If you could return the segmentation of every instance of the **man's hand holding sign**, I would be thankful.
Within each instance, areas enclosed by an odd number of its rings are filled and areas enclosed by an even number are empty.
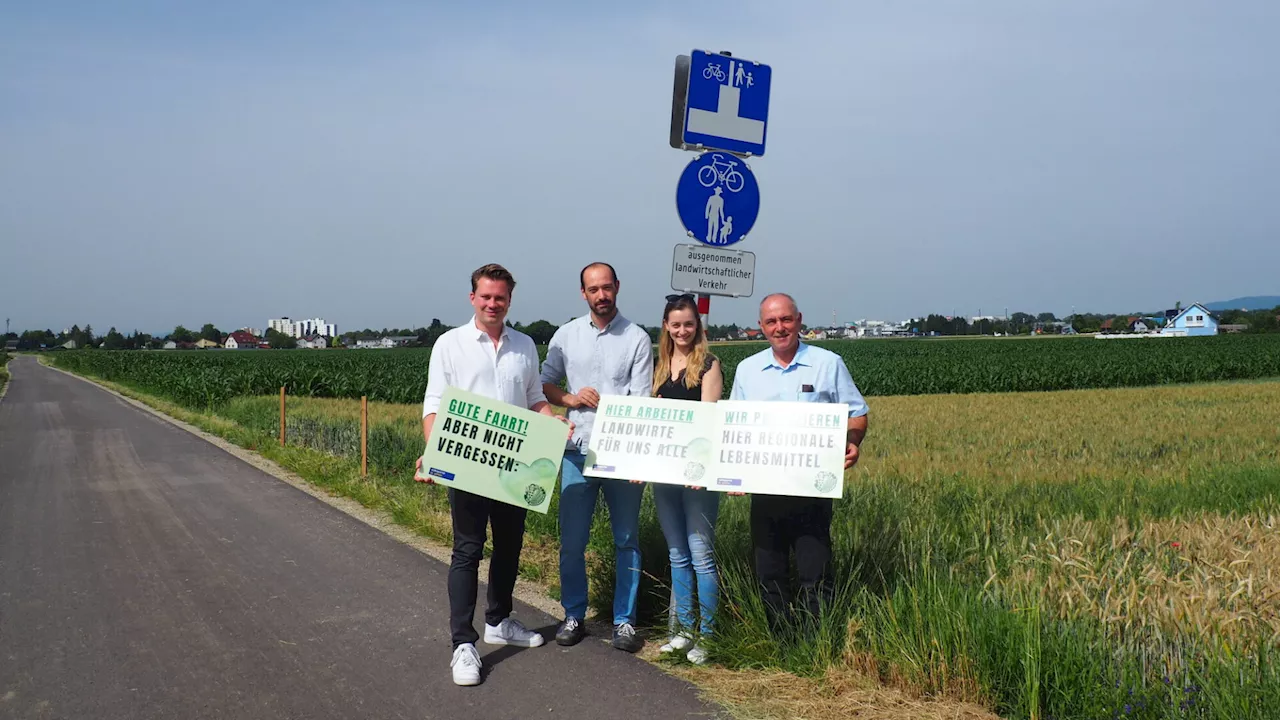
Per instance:
[[[593,387],[584,387],[576,393],[565,393],[562,397],[565,407],[572,409],[584,408],[597,409],[600,399],[600,395]]]

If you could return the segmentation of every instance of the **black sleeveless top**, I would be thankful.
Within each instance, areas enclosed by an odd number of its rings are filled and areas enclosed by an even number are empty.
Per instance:
[[[654,396],[669,399],[701,401],[701,382],[691,388],[687,387],[684,381],[687,370],[682,370],[677,378],[668,378],[658,389]],[[704,362],[702,378],[710,370],[716,357],[709,353]]]

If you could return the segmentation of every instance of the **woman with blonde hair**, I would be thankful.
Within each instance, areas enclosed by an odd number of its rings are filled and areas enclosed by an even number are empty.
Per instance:
[[[687,652],[687,658],[697,665],[707,660],[707,650],[694,638],[711,634],[718,597],[718,575],[713,552],[714,529],[718,512],[719,494],[701,487],[654,483],[653,488],[658,517],[668,546],[671,568],[674,619],[672,636],[661,648],[662,652]],[[665,306],[653,383],[653,396],[671,399],[714,402],[722,398],[723,378],[720,363],[710,352],[696,303],[693,295],[670,295]],[[695,587],[699,606],[696,613],[693,599]]]

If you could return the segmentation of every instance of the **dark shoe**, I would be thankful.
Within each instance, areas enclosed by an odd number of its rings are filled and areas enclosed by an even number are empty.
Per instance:
[[[644,641],[637,636],[634,627],[629,623],[623,623],[615,626],[612,638],[612,646],[617,649],[632,653],[638,652],[644,645]]]
[[[558,629],[555,638],[558,645],[565,646],[572,646],[578,644],[586,635],[586,628],[580,620],[572,617],[568,617],[561,624]]]

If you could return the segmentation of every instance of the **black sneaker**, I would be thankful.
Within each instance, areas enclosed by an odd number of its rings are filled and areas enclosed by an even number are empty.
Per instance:
[[[623,623],[616,626],[613,633],[612,642],[612,646],[617,649],[632,653],[638,652],[644,645],[644,641],[637,636],[634,627],[629,623]]]
[[[558,645],[565,646],[572,646],[578,644],[586,635],[586,628],[580,620],[572,617],[567,617],[561,624],[558,629],[555,638]]]

